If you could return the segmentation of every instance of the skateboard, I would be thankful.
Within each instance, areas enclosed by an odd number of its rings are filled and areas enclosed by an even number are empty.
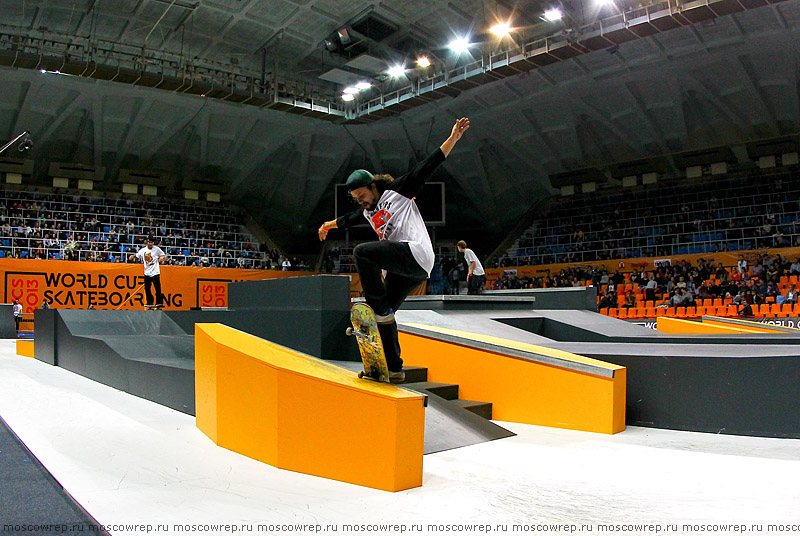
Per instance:
[[[363,362],[364,370],[358,373],[359,378],[367,378],[386,383],[390,383],[388,370],[382,342],[375,318],[374,312],[370,306],[359,302],[352,307],[350,316],[352,327],[348,327],[346,331],[347,335],[355,336]]]
[[[146,310],[162,310],[164,306],[162,305],[146,305],[144,306]]]

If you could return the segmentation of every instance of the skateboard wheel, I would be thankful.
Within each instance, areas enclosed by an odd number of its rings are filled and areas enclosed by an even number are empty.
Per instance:
[[[364,374],[363,370],[362,372],[361,370],[358,374],[358,378],[361,379],[363,378]]]
[[[346,330],[346,335],[351,336],[353,335],[353,328],[351,327],[347,327]]]
[[[384,375],[380,375],[379,380],[380,381],[386,383],[390,382],[389,381],[388,377]]]

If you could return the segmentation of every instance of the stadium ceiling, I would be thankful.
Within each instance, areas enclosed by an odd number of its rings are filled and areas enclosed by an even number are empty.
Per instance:
[[[666,159],[668,177],[680,176],[679,153],[723,146],[731,147],[738,164],[754,165],[745,147],[750,142],[796,136],[800,131],[800,1],[726,0],[673,4],[674,11],[644,5],[645,21],[632,8],[627,27],[604,22],[629,16],[607,11],[571,24],[581,35],[571,34],[563,23],[558,32],[539,19],[543,3],[416,0],[371,3],[342,0],[0,0],[0,128],[8,139],[26,129],[33,135],[33,184],[48,185],[49,162],[70,162],[105,170],[102,188],[119,192],[122,172],[139,171],[169,176],[174,188],[158,192],[178,196],[183,179],[224,180],[229,201],[247,210],[263,228],[283,232],[298,252],[320,246],[313,230],[333,213],[333,187],[357,167],[398,175],[444,140],[455,118],[469,115],[473,126],[442,168],[448,198],[447,224],[462,233],[502,236],[540,199],[556,192],[548,177],[564,172],[636,162],[623,176],[662,170]],[[506,67],[490,62],[489,69],[413,94],[410,100],[368,107],[373,99],[396,91],[377,66],[426,46],[440,74],[461,70],[479,59],[502,55],[489,40],[459,58],[448,57],[443,44],[458,32],[485,30],[495,13],[512,13],[521,29],[514,38],[524,57],[509,56]],[[348,73],[368,77],[376,87],[348,105],[340,99]],[[350,48],[324,42],[347,27]],[[544,53],[526,43],[539,43],[546,36]]]
[[[361,0],[1,0],[0,64],[103,79],[267,107],[334,121],[373,121],[446,96],[598,50],[613,50],[627,42],[767,5],[783,0],[731,0],[659,1],[601,0],[582,2],[567,0],[417,0],[366,2]],[[343,101],[343,90],[360,82],[369,86],[349,102]],[[447,45],[456,38],[465,38],[470,47],[456,54]],[[556,21],[546,21],[545,12],[556,5],[564,14]],[[510,25],[507,34],[495,35],[489,29],[500,22]],[[423,56],[433,63],[427,68],[418,67],[416,59]],[[403,75],[389,76],[389,68],[401,66]]]

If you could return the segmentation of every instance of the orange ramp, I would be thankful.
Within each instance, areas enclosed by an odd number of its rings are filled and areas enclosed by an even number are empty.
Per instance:
[[[16,351],[17,355],[27,357],[34,358],[34,340],[16,339]]]
[[[196,424],[199,429],[220,446],[280,468],[389,491],[396,491],[421,486],[424,424],[424,396],[392,385],[358,379],[355,373],[306,355],[220,324],[196,324],[195,345]]]
[[[404,361],[409,366],[428,367],[428,381],[459,384],[459,398],[493,403],[493,416],[496,420],[611,434],[625,430],[626,371],[624,367],[553,349],[480,334],[419,324],[401,324],[400,335]]]
[[[800,329],[784,326],[753,321],[735,318],[718,317],[710,316],[702,316],[703,324],[730,327],[738,327],[748,329],[752,333],[792,333],[796,334],[800,333]]]
[[[744,325],[729,323],[705,322],[707,321],[700,322],[668,317],[659,317],[657,320],[657,330],[664,333],[679,334],[715,334],[719,335],[730,334],[749,334],[770,332],[774,333],[775,331],[762,328],[756,322],[748,322],[749,325]]]

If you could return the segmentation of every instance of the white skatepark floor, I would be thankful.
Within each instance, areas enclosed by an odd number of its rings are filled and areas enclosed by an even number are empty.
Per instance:
[[[0,340],[0,416],[70,495],[112,535],[153,534],[312,534],[320,531],[336,534],[481,534],[486,533],[547,534],[725,534],[800,533],[800,441],[684,432],[633,427],[613,436],[500,422],[518,436],[424,456],[424,486],[395,494],[277,469],[216,446],[195,427],[194,418],[30,358],[16,356],[14,340]],[[0,525],[14,524],[0,512]]]

